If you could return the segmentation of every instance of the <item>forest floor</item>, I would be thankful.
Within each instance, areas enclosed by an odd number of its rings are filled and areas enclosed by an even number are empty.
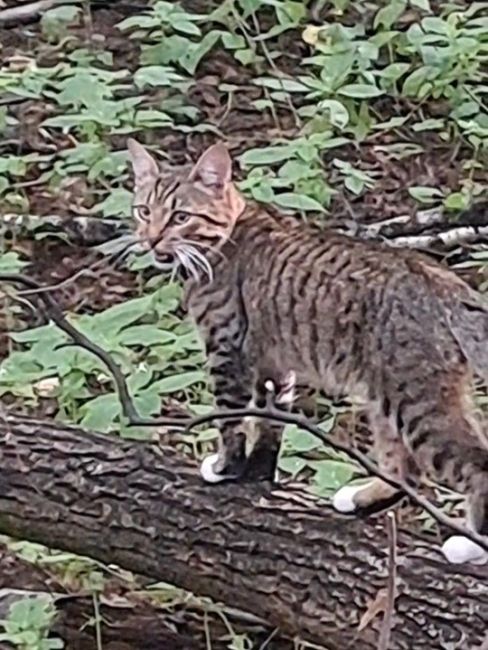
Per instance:
[[[2,20],[2,12],[19,4],[8,0],[0,5],[0,272],[21,272],[45,285],[76,325],[116,356],[128,378],[139,411],[146,416],[172,412],[182,405],[200,413],[210,404],[199,341],[178,307],[179,288],[138,258],[120,259],[110,242],[125,232],[130,221],[130,177],[125,140],[130,134],[153,148],[166,166],[193,161],[210,143],[223,138],[235,160],[240,188],[252,197],[307,220],[361,236],[408,235],[423,248],[422,236],[448,232],[463,224],[463,211],[482,204],[473,234],[433,242],[426,249],[483,291],[488,284],[488,254],[486,250],[488,116],[486,106],[486,20],[476,2],[392,1],[381,4],[346,0],[303,2],[287,0],[227,0],[223,3],[193,2],[80,2],[61,4],[38,18]],[[157,625],[177,625],[178,616],[211,647],[235,649],[285,647],[277,635],[266,643],[264,634],[229,624],[225,612],[162,584],[152,596],[138,578],[30,544],[5,540],[0,586],[64,593],[71,608],[81,592],[79,608],[70,610],[68,627],[55,628],[71,648],[91,648],[101,632],[105,637],[104,650],[138,647],[130,632],[143,626],[141,602],[159,606],[146,648],[157,647]],[[216,441],[214,428],[184,439],[167,431],[150,432],[125,426],[111,382],[98,361],[71,345],[17,287],[0,287],[0,393],[3,407],[140,439],[156,435],[200,459]],[[333,454],[310,436],[291,427],[287,430],[279,466],[284,481],[299,480],[325,499],[359,471],[347,458]],[[349,406],[321,399],[319,416],[326,428],[361,445],[368,437]],[[412,507],[403,510],[401,524],[437,534],[432,522]],[[435,491],[447,511],[459,508],[457,496]],[[84,639],[69,637],[85,621]],[[123,613],[110,622],[119,599],[123,600]],[[112,608],[110,614],[99,616],[100,603]],[[35,563],[36,573],[29,573],[23,561]]]

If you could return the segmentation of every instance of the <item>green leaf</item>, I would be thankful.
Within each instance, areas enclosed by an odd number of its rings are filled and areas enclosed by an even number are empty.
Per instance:
[[[242,65],[246,66],[251,64],[255,62],[257,57],[254,51],[249,48],[245,48],[247,49],[242,49],[235,51],[234,56]]]
[[[390,0],[386,6],[381,8],[376,14],[373,25],[376,30],[380,26],[388,30],[396,22],[403,12],[407,4],[406,0]]]
[[[381,70],[380,75],[382,79],[385,79],[391,82],[395,82],[402,76],[410,69],[410,64],[406,63],[396,62],[398,63],[393,63],[387,66]]]
[[[190,35],[195,36],[201,36],[201,31],[199,27],[191,21],[182,19],[182,20],[171,21],[171,25],[174,30]]]
[[[281,457],[278,464],[279,468],[283,471],[290,474],[294,477],[298,475],[307,465],[307,461],[302,458],[294,456],[288,457]]]
[[[283,435],[283,444],[286,449],[292,452],[299,453],[303,453],[308,452],[322,446],[321,441],[315,436],[307,431],[300,429],[295,425],[287,425]]]
[[[146,29],[151,29],[159,26],[159,22],[157,18],[153,16],[145,15],[139,15],[135,16],[132,16],[118,23],[116,26],[119,30],[127,30],[135,28]]]
[[[416,123],[411,127],[413,131],[417,132],[421,132],[431,130],[439,130],[445,126],[445,120],[440,118],[434,119],[436,118],[430,118],[418,123]]]
[[[154,344],[159,344],[174,341],[175,339],[175,335],[171,333],[162,331],[161,329],[154,325],[136,325],[122,330],[117,338],[118,342],[123,345],[135,345],[148,347]]]
[[[134,81],[137,87],[141,89],[144,85],[155,86],[172,86],[179,82],[184,81],[184,77],[178,74],[171,66],[153,65],[139,68],[134,75]]]
[[[466,194],[459,192],[455,192],[450,194],[445,198],[444,203],[444,207],[450,210],[464,210],[468,208],[470,201],[470,197]]]
[[[325,208],[316,200],[306,195],[291,192],[289,193],[280,193],[275,195],[274,202],[278,205],[285,208],[289,208],[302,211],[312,211],[325,212]]]
[[[114,188],[105,200],[96,206],[97,210],[101,211],[104,217],[121,216],[130,216],[131,212],[131,206],[133,198],[133,194],[124,188]]]
[[[161,408],[161,398],[154,386],[150,386],[149,388],[139,393],[134,399],[134,403],[137,410],[143,417],[149,417],[158,414]]]
[[[9,251],[0,255],[0,273],[16,273],[18,272],[29,263],[22,261],[17,253],[13,251]]]
[[[81,411],[84,415],[81,421],[81,425],[89,429],[102,432],[108,432],[110,429],[115,419],[121,413],[121,406],[117,395],[112,393],[105,395],[101,395],[87,402],[82,406]]]
[[[262,148],[250,149],[240,156],[239,161],[242,166],[264,165],[269,165],[277,162],[281,162],[293,157],[293,149],[288,145],[275,145]]]
[[[167,394],[183,390],[197,383],[202,383],[206,382],[206,374],[202,371],[191,371],[189,372],[185,372],[164,378],[152,384],[151,388],[159,394]]]
[[[439,189],[425,186],[416,186],[408,188],[408,192],[413,198],[421,203],[425,203],[428,204],[433,202],[444,195]]]
[[[402,94],[411,97],[417,95],[420,88],[427,78],[428,72],[427,67],[423,66],[415,70],[404,81],[402,90]]]
[[[328,111],[330,123],[335,126],[342,129],[348,124],[350,117],[347,108],[340,102],[336,100],[323,100],[317,105],[317,110],[322,111]]]
[[[202,40],[198,44],[194,44],[188,47],[183,57],[179,60],[179,64],[190,74],[193,75],[202,59],[214,46],[220,37],[220,31],[212,30],[206,34]]]
[[[359,98],[367,98],[376,97],[384,94],[384,91],[380,89],[373,85],[365,84],[347,84],[338,90],[337,93],[348,97]]]
[[[331,460],[317,461],[309,462],[309,466],[316,470],[313,479],[313,491],[321,495],[327,495],[343,486],[350,481],[356,472],[355,466],[351,464],[339,461]]]
[[[222,32],[221,36],[223,45],[227,49],[234,50],[244,48],[247,46],[246,40],[242,35],[234,34],[230,32]]]

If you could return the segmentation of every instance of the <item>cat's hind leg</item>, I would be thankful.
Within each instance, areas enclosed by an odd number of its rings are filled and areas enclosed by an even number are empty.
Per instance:
[[[373,434],[376,459],[380,471],[396,480],[414,482],[417,477],[417,471],[410,455],[402,441],[396,429],[388,418],[376,415],[370,418],[370,425]],[[403,493],[380,478],[375,477],[367,482],[357,485],[347,485],[341,488],[333,497],[333,506],[337,511],[345,513],[382,509],[392,505],[402,498]]]

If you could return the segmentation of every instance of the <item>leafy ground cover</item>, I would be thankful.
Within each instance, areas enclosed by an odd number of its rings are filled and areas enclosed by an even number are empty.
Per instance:
[[[228,0],[221,2],[67,2],[44,13],[39,22],[2,26],[0,13],[0,108],[0,271],[21,271],[55,288],[54,295],[76,326],[112,353],[126,374],[140,414],[176,413],[182,407],[204,412],[211,402],[198,338],[178,307],[180,288],[137,259],[120,259],[106,240],[123,233],[130,217],[130,179],[125,141],[129,134],[143,141],[168,165],[188,162],[219,137],[224,139],[236,160],[240,187],[252,198],[325,225],[370,224],[416,214],[424,208],[442,207],[455,225],[459,211],[487,197],[486,155],[488,139],[487,87],[488,22],[486,2],[415,0],[360,1]],[[13,288],[2,285],[0,311],[0,393],[3,405],[125,436],[160,436],[199,458],[213,443],[215,431],[209,428],[184,439],[168,432],[126,427],[109,376],[95,358],[75,347]],[[281,469],[285,478],[304,478],[313,490],[326,497],[355,474],[357,469],[304,433],[289,427],[282,450]],[[483,287],[487,277],[486,252],[480,245],[462,246],[444,253],[474,285]],[[364,438],[348,408],[323,401],[319,417],[333,434]],[[42,621],[51,616],[48,605],[32,614]]]

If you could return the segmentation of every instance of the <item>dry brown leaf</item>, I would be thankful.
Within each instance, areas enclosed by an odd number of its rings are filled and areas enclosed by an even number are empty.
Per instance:
[[[360,620],[357,631],[358,634],[365,629],[378,614],[384,613],[388,605],[388,592],[386,587],[379,589],[375,598],[369,605]]]

